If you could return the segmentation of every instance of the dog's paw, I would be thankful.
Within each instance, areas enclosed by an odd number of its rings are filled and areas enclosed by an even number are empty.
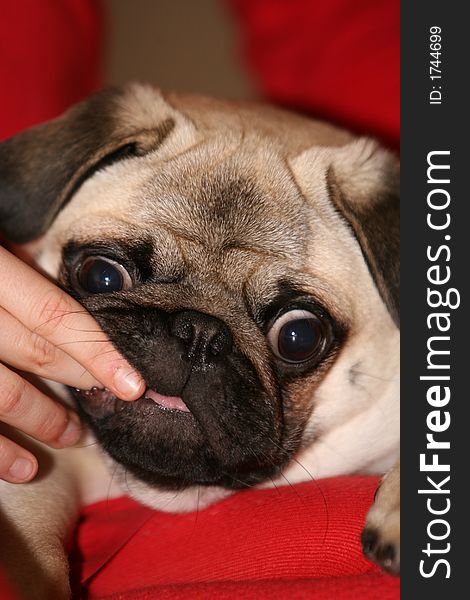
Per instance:
[[[384,570],[394,575],[398,575],[400,571],[400,540],[399,511],[394,511],[383,518],[381,526],[366,525],[361,536],[363,551],[366,557],[377,564]]]
[[[398,464],[386,476],[377,492],[374,503],[367,516],[366,523],[361,538],[364,555],[377,564],[384,570],[397,576],[400,571],[400,490],[399,479],[400,469]]]

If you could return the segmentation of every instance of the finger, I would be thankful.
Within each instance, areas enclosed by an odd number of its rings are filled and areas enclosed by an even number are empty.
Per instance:
[[[21,483],[31,480],[36,474],[38,469],[38,465],[37,461],[33,455],[12,441],[0,435],[0,478],[11,483]]]
[[[79,421],[76,415],[48,397],[8,368],[0,363],[0,421],[17,428],[38,440],[55,448],[72,445],[79,439],[81,431]]]
[[[41,336],[29,330],[5,310],[0,307],[0,319],[2,335],[0,337],[0,361],[18,369],[32,373],[76,388],[87,389],[101,384],[87,370],[70,356]]]
[[[30,330],[51,342],[80,363],[98,380],[120,398],[127,399],[137,399],[145,392],[145,384],[140,376],[117,351],[92,317],[81,305],[53,284],[12,255],[0,247],[0,269],[4,281],[19,282],[22,301],[18,303],[18,286],[0,286],[0,306],[12,314]]]

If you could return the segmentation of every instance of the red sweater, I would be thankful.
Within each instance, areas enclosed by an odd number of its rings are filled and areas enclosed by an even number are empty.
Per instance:
[[[83,511],[72,556],[72,579],[78,595],[87,588],[88,598],[231,599],[294,598],[384,600],[399,598],[399,581],[380,572],[362,557],[358,536],[378,482],[377,478],[355,477],[310,482],[277,490],[242,492],[197,514],[173,515],[154,512],[125,498],[90,506]],[[341,122],[362,131],[378,134],[397,148],[399,127],[399,0],[331,0],[322,3],[309,0],[229,0],[239,21],[248,64],[256,79],[261,93],[272,100]],[[102,14],[98,2],[90,0],[3,2],[0,23],[0,110],[0,140],[21,129],[59,114],[69,105],[92,91],[101,84]],[[0,571],[0,599],[5,600],[14,597]]]

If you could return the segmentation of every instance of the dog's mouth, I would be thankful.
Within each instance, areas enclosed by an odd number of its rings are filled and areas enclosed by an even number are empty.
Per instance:
[[[143,397],[143,398],[151,400],[164,410],[167,410],[183,412],[191,412],[181,397],[175,396],[166,396],[161,394],[156,391],[148,388]]]
[[[72,390],[80,414],[94,432],[97,440],[108,455],[139,479],[149,484],[167,489],[182,489],[192,485],[215,485],[232,489],[254,484],[272,476],[289,457],[290,452],[282,450],[278,412],[278,404],[268,396],[251,370],[240,373],[226,365],[206,371],[193,369],[182,385],[168,381],[147,383],[147,389],[139,399],[132,401],[122,401],[107,389]]]
[[[147,388],[144,394],[138,399],[132,402],[126,401],[122,401],[105,388],[95,387],[89,390],[75,389],[75,395],[79,397],[82,410],[91,417],[97,418],[101,418],[113,413],[119,412],[128,406],[132,404],[138,409],[143,408],[161,410],[166,412],[179,413],[192,413],[187,405],[181,397],[164,395],[151,388]]]

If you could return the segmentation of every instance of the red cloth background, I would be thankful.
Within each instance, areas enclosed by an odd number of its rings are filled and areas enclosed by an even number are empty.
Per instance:
[[[278,103],[331,119],[362,132],[376,135],[397,150],[399,139],[400,69],[400,0],[227,0],[238,21],[247,65],[254,77],[254,81],[263,95]]]
[[[197,514],[175,516],[151,511],[125,498],[94,505],[84,509],[72,558],[72,576],[78,596],[91,598],[136,599],[153,598],[177,600],[183,598],[257,599],[290,598],[394,600],[399,596],[399,580],[383,574],[362,557],[358,536],[377,484],[377,478],[354,477],[311,482],[277,490],[243,492]],[[325,3],[308,0],[229,0],[239,21],[249,64],[263,94],[275,101],[325,116],[378,135],[397,148],[399,121],[399,0],[331,0]],[[0,1],[2,13],[0,21],[0,139],[56,115],[100,85],[103,18],[98,0],[24,0],[20,2]],[[0,599],[7,600],[14,597],[0,571]]]
[[[76,598],[120,600],[141,600],[145,599],[180,600],[194,599],[241,600],[305,599],[326,600],[399,600],[399,579],[382,573],[362,556],[359,540],[365,515],[372,501],[379,480],[374,477],[344,477],[311,482],[269,490],[252,490],[240,493],[197,513],[174,515],[153,511],[126,498],[122,498],[89,506],[83,511],[71,558],[73,586]],[[0,573],[0,599],[13,600],[13,595],[9,595]]]
[[[0,102],[0,141],[22,129],[56,116],[72,104],[81,99],[99,87],[102,82],[102,56],[104,24],[100,1],[94,0],[23,0],[19,2],[8,0],[0,0],[0,83],[1,87]]]
[[[399,580],[383,573],[363,557],[359,541],[365,515],[373,499],[379,479],[372,477],[344,477],[311,482],[269,490],[252,490],[240,493],[197,513],[174,515],[152,511],[126,498],[101,503],[84,509],[77,535],[75,554],[72,558],[73,579],[90,600],[101,598],[123,598],[135,600],[143,598],[260,599],[313,597],[320,600],[335,598],[396,600],[399,595]]]

